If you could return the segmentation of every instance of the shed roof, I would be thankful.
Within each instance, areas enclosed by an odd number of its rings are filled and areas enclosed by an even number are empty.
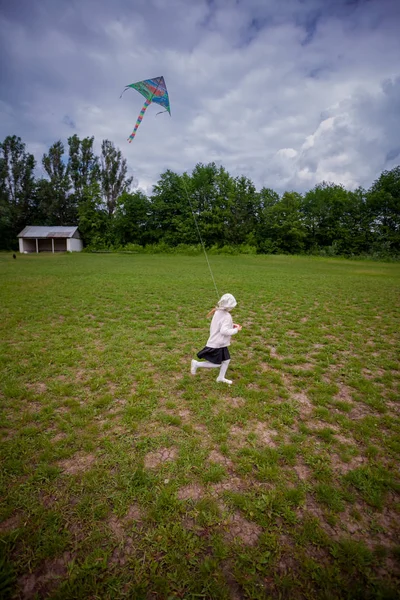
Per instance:
[[[78,228],[77,226],[34,226],[27,226],[19,233],[17,237],[28,238],[69,238],[73,237]]]

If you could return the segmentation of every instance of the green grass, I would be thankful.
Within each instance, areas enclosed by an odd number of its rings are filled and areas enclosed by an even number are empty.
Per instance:
[[[174,598],[304,598],[397,599],[400,565],[399,395],[400,267],[395,264],[278,256],[212,256],[211,263],[220,293],[231,292],[239,300],[234,319],[244,328],[232,341],[229,377],[235,382],[231,388],[215,383],[217,371],[199,370],[195,377],[189,376],[190,361],[207,340],[209,323],[204,316],[217,301],[203,257],[132,255],[18,255],[0,254],[0,424],[1,428],[0,595],[11,598],[28,597],[63,599]]]

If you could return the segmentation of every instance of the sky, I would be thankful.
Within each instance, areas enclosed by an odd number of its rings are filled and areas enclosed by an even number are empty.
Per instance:
[[[38,161],[38,174],[42,176],[41,157],[60,138],[67,147],[67,138],[76,133],[79,137],[94,136],[98,154],[102,139],[110,139],[122,151],[136,185],[148,194],[166,168],[179,173],[192,170],[197,163],[215,162],[224,166],[232,176],[248,176],[259,189],[265,185],[281,193],[289,189],[304,192],[325,180],[343,185],[347,188],[369,187],[382,171],[400,165],[400,0],[0,0],[0,141],[8,135],[18,135]],[[126,84],[163,75],[170,95],[171,113],[156,115],[160,108],[151,104],[132,144],[126,142],[145,99],[132,88],[119,98]]]

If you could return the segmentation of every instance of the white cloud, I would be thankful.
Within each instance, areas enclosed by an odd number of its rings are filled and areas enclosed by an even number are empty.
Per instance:
[[[125,0],[70,3],[62,10],[49,0],[30,0],[25,10],[4,12],[0,22],[0,43],[3,54],[0,108],[0,137],[14,133],[21,136],[30,151],[39,153],[60,137],[65,141],[74,130],[80,137],[95,135],[98,151],[102,139],[109,138],[120,147],[141,187],[147,191],[167,167],[180,172],[193,168],[197,162],[215,161],[222,164],[234,175],[248,175],[260,188],[263,184],[281,191],[294,188],[302,192],[325,178],[350,187],[369,186],[384,168],[391,168],[399,160],[400,114],[400,68],[399,5],[389,0],[327,3],[322,0],[241,0],[235,3],[227,0],[161,0],[129,2]],[[164,74],[170,94],[172,113],[155,116],[158,108],[150,105],[133,144],[126,143],[144,99],[131,89],[118,99],[126,83]]]

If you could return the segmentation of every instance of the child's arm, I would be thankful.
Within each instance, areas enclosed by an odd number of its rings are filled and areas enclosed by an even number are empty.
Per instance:
[[[233,325],[232,320],[233,319],[229,316],[222,322],[220,330],[220,333],[225,336],[231,336],[237,334],[238,332],[241,328],[241,326]]]

